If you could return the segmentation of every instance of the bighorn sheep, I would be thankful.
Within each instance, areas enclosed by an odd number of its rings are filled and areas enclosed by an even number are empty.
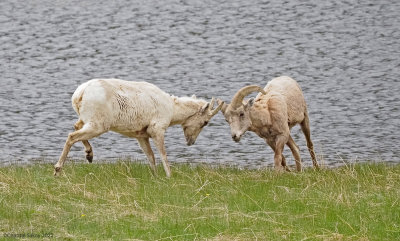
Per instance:
[[[223,104],[221,110],[231,129],[231,134],[234,141],[239,142],[242,135],[247,131],[252,131],[265,140],[275,153],[274,158],[275,170],[288,170],[284,156],[282,154],[285,144],[287,144],[291,150],[296,162],[296,167],[297,171],[301,171],[301,161],[299,149],[290,134],[291,128],[299,123],[306,138],[308,148],[315,168],[318,168],[318,165],[310,136],[310,132],[309,119],[306,105],[302,91],[296,81],[289,77],[283,76],[271,80],[264,89],[255,85],[244,87],[235,94],[230,104],[226,104],[219,99],[218,104]],[[261,92],[255,98],[244,102],[244,97],[253,92]]]
[[[155,174],[155,158],[149,142],[151,137],[160,154],[165,172],[168,178],[171,174],[164,144],[164,133],[169,126],[180,124],[183,128],[184,133],[188,146],[192,145],[203,128],[208,122],[221,108],[222,104],[213,110],[214,98],[209,102],[193,97],[179,97],[171,96],[152,84],[144,82],[134,82],[115,79],[94,79],[80,85],[72,95],[72,105],[79,118],[75,125],[75,131],[69,134],[61,155],[55,166],[55,176],[59,173],[73,144],[80,141],[84,144],[87,160],[92,163],[93,155],[93,150],[88,140],[109,131],[113,131],[129,137],[136,138],[147,157],[150,163],[152,170]]]

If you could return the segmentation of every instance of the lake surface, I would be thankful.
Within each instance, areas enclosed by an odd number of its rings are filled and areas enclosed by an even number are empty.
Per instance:
[[[56,163],[68,134],[72,130],[77,117],[71,106],[70,97],[78,85],[92,78],[118,78],[135,81],[147,81],[176,96],[196,96],[209,100],[213,96],[229,101],[239,88],[250,84],[265,85],[270,79],[285,74],[297,80],[302,87],[309,108],[312,136],[319,161],[327,165],[340,165],[347,161],[377,161],[400,162],[400,0],[296,1],[213,0],[115,1],[101,0],[25,1],[1,0],[0,5],[0,163],[27,163],[37,160]],[[186,146],[182,129],[178,126],[169,128],[166,137],[166,146],[170,163],[187,162],[238,165],[244,167],[258,168],[273,165],[273,153],[263,140],[252,133],[247,133],[238,144],[232,141],[228,125],[220,112],[203,131],[193,146]],[[136,141],[113,133],[107,133],[91,141],[96,160],[114,160],[120,158],[146,160]],[[292,135],[299,146],[305,166],[310,166],[311,162],[302,133],[298,127],[292,130]],[[84,159],[83,145],[78,142],[71,150],[69,158]],[[290,151],[285,147],[285,153],[289,164],[294,164]]]

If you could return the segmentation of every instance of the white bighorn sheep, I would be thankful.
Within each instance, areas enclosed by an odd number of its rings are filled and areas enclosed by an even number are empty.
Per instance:
[[[93,155],[93,150],[88,140],[109,131],[113,131],[129,137],[136,138],[147,157],[150,163],[152,170],[155,174],[155,158],[148,139],[152,138],[160,154],[166,175],[169,177],[171,173],[166,154],[164,143],[164,133],[169,126],[180,124],[183,128],[184,133],[188,146],[192,145],[203,128],[208,122],[221,108],[222,104],[213,110],[214,98],[210,102],[192,97],[179,97],[171,96],[152,84],[144,82],[135,82],[116,79],[94,79],[80,85],[72,95],[72,105],[79,118],[75,125],[75,131],[69,134],[61,155],[55,166],[55,176],[59,173],[67,157],[68,152],[73,144],[80,141],[84,144],[87,160],[92,163]]]
[[[239,142],[242,135],[247,131],[252,131],[265,140],[275,153],[274,158],[274,165],[276,170],[289,170],[286,164],[285,158],[282,154],[285,144],[289,146],[296,162],[296,167],[297,171],[301,171],[301,159],[298,147],[290,135],[291,128],[299,123],[306,138],[307,146],[309,151],[315,168],[318,168],[318,165],[310,136],[310,130],[308,113],[304,97],[301,89],[297,82],[290,77],[282,76],[271,80],[264,89],[255,85],[244,87],[235,94],[230,104],[226,104],[219,99],[218,104],[223,104],[221,110],[231,129],[231,134],[234,141]],[[261,92],[255,98],[244,102],[244,97],[253,92]]]

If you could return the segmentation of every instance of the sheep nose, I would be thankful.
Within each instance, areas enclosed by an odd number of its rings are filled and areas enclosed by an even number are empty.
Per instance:
[[[196,142],[191,138],[190,137],[187,141],[187,145],[190,146],[194,144]]]
[[[235,134],[234,135],[233,133],[232,138],[235,142],[239,142],[240,138],[240,137]]]

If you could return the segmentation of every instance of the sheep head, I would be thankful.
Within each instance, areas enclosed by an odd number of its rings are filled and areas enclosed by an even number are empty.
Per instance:
[[[252,123],[250,116],[250,109],[254,102],[253,98],[247,101],[244,101],[244,97],[245,97],[253,92],[260,92],[263,94],[267,94],[261,87],[254,85],[244,87],[237,92],[232,99],[231,104],[226,104],[219,99],[217,103],[222,104],[221,110],[226,120],[230,124],[232,138],[235,142],[239,142],[242,135],[251,127]]]
[[[213,109],[215,101],[214,96],[211,101],[211,102],[204,104],[196,113],[185,120],[182,124],[182,125],[187,143],[188,147],[194,144],[203,127],[205,127],[213,116],[218,113],[222,106],[222,103],[218,105],[215,109]]]

